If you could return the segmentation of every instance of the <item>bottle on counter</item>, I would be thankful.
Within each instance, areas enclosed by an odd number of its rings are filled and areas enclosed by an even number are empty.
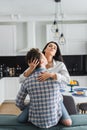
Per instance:
[[[0,65],[0,77],[3,77],[3,65]]]
[[[13,67],[11,68],[9,68],[9,76],[13,77],[12,76],[14,77],[15,75],[15,68]]]
[[[5,77],[9,77],[9,67],[7,66],[5,66],[4,71],[4,75]]]
[[[12,68],[9,68],[9,76],[12,77],[13,76],[12,72]]]
[[[21,68],[17,63],[16,72],[16,76],[19,76],[21,73]]]

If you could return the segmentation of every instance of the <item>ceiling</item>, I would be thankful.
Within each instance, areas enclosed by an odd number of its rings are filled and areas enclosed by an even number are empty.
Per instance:
[[[25,16],[40,17],[38,16],[45,17],[49,17],[50,15],[50,17],[54,15],[55,11],[55,4],[54,0],[0,0],[0,16],[5,15],[16,15]],[[80,16],[85,15],[86,17],[87,13],[87,0],[61,0],[61,4],[62,8],[63,11],[65,16],[78,16],[82,15]]]

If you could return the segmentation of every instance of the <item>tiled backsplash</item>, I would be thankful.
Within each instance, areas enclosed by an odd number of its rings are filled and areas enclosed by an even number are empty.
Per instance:
[[[8,56],[10,57],[6,56],[8,57],[0,57],[0,77],[9,76],[19,76],[19,74],[23,73],[24,70],[28,67],[25,60],[25,56]]]
[[[65,63],[70,74],[71,75],[75,76],[76,75],[87,75],[87,55],[71,55],[67,56],[63,56],[64,60]]]
[[[19,76],[19,74],[23,73],[26,68],[28,67],[26,62],[25,60],[25,56],[11,56],[7,57],[9,56],[3,56],[5,57],[0,57],[0,77],[7,76]],[[68,56],[63,56],[64,60],[64,64],[65,63],[68,70],[71,76],[74,75],[72,76],[81,75],[87,75],[87,55],[66,55]],[[3,74],[2,72],[3,70]]]

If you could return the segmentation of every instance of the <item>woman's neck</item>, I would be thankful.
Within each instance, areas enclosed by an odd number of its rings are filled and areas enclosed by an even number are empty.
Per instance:
[[[53,57],[51,56],[46,56],[48,55],[45,56],[48,62],[48,63],[52,63],[53,61]]]
[[[46,56],[48,63],[46,66],[46,68],[50,68],[53,67],[53,60],[52,56]]]

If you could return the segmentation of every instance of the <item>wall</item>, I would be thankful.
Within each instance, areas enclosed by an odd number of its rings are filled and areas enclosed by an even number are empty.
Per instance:
[[[38,48],[43,49],[44,45],[45,47],[46,41],[46,23],[42,22],[37,22],[36,25],[36,43]]]
[[[15,23],[17,32],[17,39],[16,50],[17,52],[21,49],[26,47],[24,46],[27,46],[27,30],[26,23],[25,22],[21,22],[19,23]]]
[[[15,25],[16,27],[16,54],[19,55],[25,55],[28,50],[33,47],[40,47],[38,48],[43,49],[44,45],[49,41],[52,40],[52,36],[48,35],[47,36],[46,30],[47,32],[46,27],[46,25],[53,23],[50,21],[30,21],[32,22],[24,21],[25,22],[19,21],[21,22],[1,22],[0,25],[4,24],[7,25]],[[73,55],[76,54],[78,55],[82,53],[83,54],[87,54],[87,36],[86,38],[87,30],[87,22],[85,21],[81,21],[81,20],[79,21],[64,21],[64,25],[65,25],[64,29],[64,33],[66,40],[66,44],[64,45],[59,45],[61,49],[62,53],[62,55],[71,55],[69,54]],[[62,22],[59,22],[59,26],[61,23]],[[33,32],[32,30],[33,28]],[[79,49],[79,53],[78,51]],[[60,30],[61,32],[61,29]]]
[[[71,21],[73,22],[65,22],[64,27],[64,35],[66,40],[66,44],[62,45],[59,44],[59,45],[61,49],[62,55],[78,55],[82,54],[83,55],[87,54],[87,36],[86,38],[87,30],[87,23],[83,21],[84,22],[79,21],[75,22]],[[48,34],[47,36],[47,30],[46,26],[49,24],[51,24],[51,22],[49,22],[43,21],[45,22],[40,21],[36,21],[35,24],[35,32],[30,30],[29,29],[29,33],[30,35],[31,39],[30,39],[28,38],[28,41],[26,41],[27,37],[29,37],[29,35],[26,34],[27,33],[26,29],[27,31],[27,22],[24,22],[26,23],[22,25],[25,32],[26,36],[25,34],[22,38],[24,37],[25,41],[26,42],[22,45],[21,43],[20,48],[22,51],[23,47],[25,49],[24,54],[28,51],[27,50],[26,48],[39,47],[37,48],[43,49],[44,45],[48,42],[52,40],[52,35]],[[61,26],[61,23],[59,23],[59,26]],[[21,39],[21,36],[19,36],[19,39]],[[19,30],[21,30],[20,27]],[[61,27],[60,30],[61,32]],[[23,40],[22,43],[24,42]],[[34,42],[34,40],[34,38],[35,40]],[[32,24],[31,25],[32,27]]]
[[[87,23],[79,21],[77,22],[73,22],[73,21],[71,22],[67,21],[69,22],[65,22],[63,25],[63,33],[66,41],[64,45],[63,45],[59,43],[59,39],[54,37],[54,34],[51,30],[52,25],[48,24],[47,27],[47,42],[52,41],[56,41],[59,45],[61,49],[62,55],[78,55],[83,54],[81,55],[87,54],[87,35],[86,37],[87,31]],[[61,35],[61,27],[59,23],[59,32]]]

